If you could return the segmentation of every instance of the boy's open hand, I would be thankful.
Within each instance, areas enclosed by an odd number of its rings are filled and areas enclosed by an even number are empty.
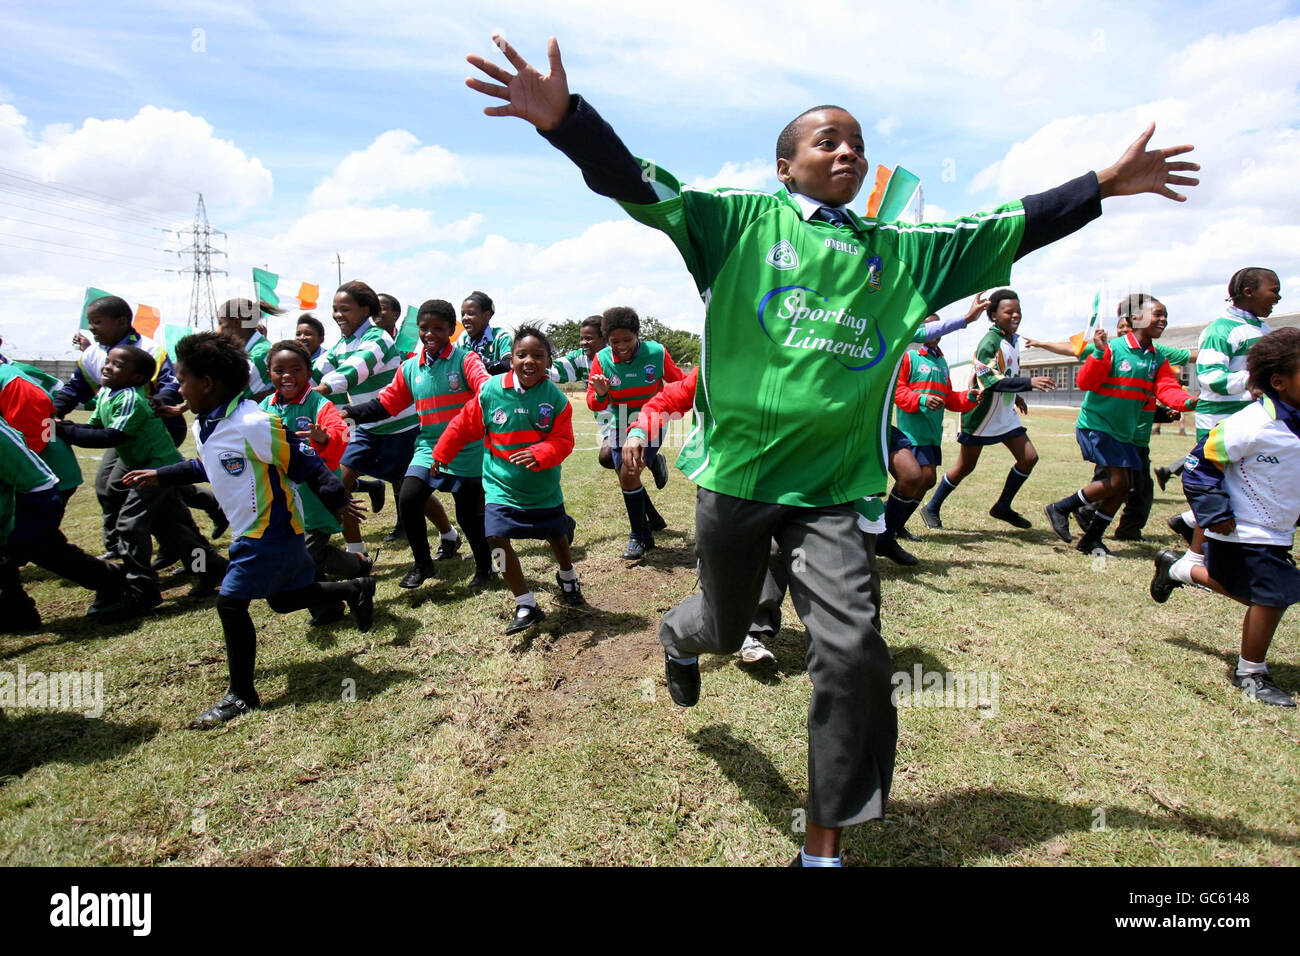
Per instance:
[[[981,293],[977,293],[971,303],[966,314],[966,325],[969,326],[980,315],[986,313],[988,301]]]
[[[593,391],[602,398],[609,394],[609,378],[599,372],[587,378],[587,384],[590,385]]]
[[[1169,163],[1170,157],[1190,152],[1195,148],[1190,144],[1151,150],[1145,148],[1155,132],[1155,124],[1151,123],[1144,132],[1125,152],[1115,164],[1097,173],[1102,197],[1154,193],[1179,202],[1186,201],[1186,196],[1170,189],[1168,185],[1196,186],[1200,179],[1174,174],[1176,171],[1199,171],[1199,164],[1182,161]]]
[[[153,485],[158,485],[157,471],[152,469],[146,469],[142,470],[134,470],[129,472],[123,476],[122,482],[128,486]]]
[[[625,466],[638,473],[645,467],[644,458],[644,452],[647,445],[646,441],[638,435],[628,435],[622,447],[622,456]]]
[[[306,438],[315,444],[323,448],[329,444],[329,434],[325,429],[314,423],[308,429],[295,432],[296,436],[302,438]]]
[[[476,78],[466,78],[466,85],[479,92],[507,101],[507,105],[484,108],[484,114],[492,116],[517,116],[526,120],[542,131],[549,131],[559,125],[568,113],[570,95],[557,41],[553,36],[548,41],[549,74],[544,75],[525,61],[501,34],[493,34],[493,41],[518,72],[514,75],[476,54],[467,55],[467,61],[500,84],[489,83]]]
[[[535,470],[538,468],[538,463],[531,449],[527,448],[515,452],[510,455],[509,460],[516,465]]]
[[[357,499],[350,497],[347,503],[335,513],[336,518],[341,522],[349,518],[358,521],[363,521],[368,512],[364,505]]]

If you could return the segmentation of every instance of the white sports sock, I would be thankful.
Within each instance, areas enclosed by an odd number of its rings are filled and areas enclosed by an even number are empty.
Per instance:
[[[558,576],[560,580],[567,581],[573,581],[577,580],[576,568],[571,568],[566,571],[562,569],[558,571]]]
[[[439,533],[440,540],[445,541],[456,541],[460,537],[458,532],[454,527],[445,533]]]
[[[517,606],[530,606],[536,608],[537,606],[533,593],[530,591],[514,597]]]
[[[347,553],[368,554],[365,542],[346,542],[346,549]]]
[[[1195,515],[1193,511],[1189,509],[1182,513],[1180,517],[1190,526],[1194,528],[1197,526],[1197,523]]]
[[[1172,578],[1184,584],[1196,586],[1191,574],[1192,568],[1196,566],[1204,566],[1204,556],[1190,551],[1186,551],[1175,563],[1170,566],[1169,573]]]
[[[807,853],[806,849],[801,848],[801,862],[803,867],[842,867],[842,857],[838,856],[834,857],[823,857],[811,855]]]
[[[1240,675],[1257,674],[1268,674],[1268,669],[1266,662],[1253,662],[1249,661],[1240,655],[1235,673]]]

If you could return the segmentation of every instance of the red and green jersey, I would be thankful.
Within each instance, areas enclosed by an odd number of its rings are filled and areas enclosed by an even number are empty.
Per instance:
[[[1191,354],[1189,350],[1176,348],[1157,343],[1153,343],[1159,355],[1169,363],[1176,378],[1177,374],[1176,369],[1190,362]],[[1149,406],[1146,414],[1139,422],[1135,432],[1134,443],[1141,448],[1149,447],[1152,427],[1155,413],[1155,405],[1154,400]]]
[[[561,463],[573,451],[572,407],[558,387],[546,377],[526,390],[517,383],[513,371],[493,377],[481,387],[476,400],[468,401],[437,442],[432,457],[442,463],[453,461],[466,444],[477,439],[484,441],[482,477],[486,502],[526,510],[547,509],[562,506]],[[511,462],[509,456],[525,449],[531,450],[537,463],[535,469]]]
[[[115,447],[120,458],[127,470],[156,468],[181,461],[182,457],[165,427],[151,408],[143,385],[135,388],[123,388],[109,392],[103,390],[99,393],[96,407],[89,420],[91,426],[119,431],[127,435],[127,440]]]
[[[0,419],[0,545],[5,544],[14,524],[16,505],[16,494],[48,491],[54,489],[59,480],[46,464],[27,444],[21,432]]]
[[[0,416],[22,434],[29,448],[38,454],[59,479],[58,490],[68,491],[81,485],[83,479],[75,454],[71,447],[59,438],[52,428],[55,412],[51,394],[62,388],[62,382],[31,367],[16,363],[0,364]]]
[[[644,205],[621,203],[634,219],[664,231],[676,245],[706,304],[695,426],[677,461],[687,476],[709,490],[741,498],[801,506],[821,506],[848,502],[886,490],[887,414],[895,365],[919,324],[939,306],[1006,281],[1024,229],[1024,210],[1019,202],[952,222],[915,225],[864,221],[850,213],[846,226],[815,220],[785,189],[775,194],[744,190],[684,188],[664,170],[642,163],[661,201]]]
[[[1100,431],[1128,444],[1136,444],[1144,429],[1149,443],[1149,423],[1157,400],[1174,410],[1183,411],[1190,396],[1180,386],[1167,360],[1150,345],[1142,347],[1133,332],[1107,342],[1106,350],[1099,355],[1091,345],[1083,351],[1084,364],[1078,374],[1078,387],[1086,392],[1077,422],[1078,428]]]
[[[349,435],[348,428],[337,408],[328,398],[307,386],[302,394],[286,402],[277,391],[260,402],[260,407],[280,419],[289,440],[308,444],[330,470],[341,478],[340,460],[348,444]],[[308,485],[295,485],[302,512],[304,530],[338,533],[343,529],[334,514],[328,510]],[[296,433],[308,430],[313,424],[325,430],[329,440],[323,445],[313,440],[298,437]]]
[[[917,446],[939,446],[942,442],[943,416],[945,409],[963,412],[973,409],[977,403],[971,401],[967,392],[954,392],[951,386],[949,368],[941,349],[936,345],[924,345],[916,350],[904,353],[900,366],[893,400],[898,409],[896,426]],[[926,407],[926,400],[933,395],[943,399],[944,406],[932,409]]]
[[[472,400],[489,378],[479,354],[449,342],[442,352],[432,359],[426,349],[402,363],[393,381],[376,397],[391,415],[414,404],[421,427],[411,464],[432,468],[434,447],[448,425],[468,402]],[[452,475],[479,478],[483,471],[483,445],[481,439],[466,442],[460,453],[443,469]]]
[[[609,379],[609,392],[601,397],[588,382],[587,403],[593,412],[599,413],[607,410],[613,413],[615,425],[625,432],[646,402],[661,390],[664,383],[681,381],[684,376],[664,347],[656,341],[640,340],[634,354],[625,362],[617,361],[609,345],[600,350],[592,361],[590,375],[603,374]]]

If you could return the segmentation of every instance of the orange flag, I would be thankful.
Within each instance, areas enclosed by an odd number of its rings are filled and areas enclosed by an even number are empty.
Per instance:
[[[160,314],[157,308],[142,304],[137,307],[133,323],[134,329],[142,336],[152,339],[156,332],[160,323]]]
[[[300,284],[300,288],[298,295],[302,309],[307,310],[316,309],[319,295],[319,288],[317,285],[304,282]]]
[[[893,170],[889,166],[878,165],[874,185],[867,201],[866,218],[875,218],[878,212]]]

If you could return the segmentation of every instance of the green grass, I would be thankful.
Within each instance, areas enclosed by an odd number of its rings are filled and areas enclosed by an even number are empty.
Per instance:
[[[0,862],[11,864],[784,864],[802,842],[794,827],[806,794],[806,678],[801,625],[787,602],[775,669],[752,673],[730,658],[705,661],[703,698],[693,710],[674,708],[663,685],[657,619],[693,589],[692,486],[677,473],[656,499],[671,527],[641,567],[619,560],[627,525],[613,475],[596,467],[591,434],[565,466],[566,503],[580,525],[576,555],[590,609],[566,610],[554,602],[554,568],[545,545],[524,545],[520,555],[549,617],[530,641],[503,636],[512,602],[504,591],[467,595],[468,560],[413,594],[396,587],[408,556],[388,549],[381,560],[377,625],[363,636],[347,622],[323,633],[306,629],[306,611],[282,617],[255,603],[263,710],[206,735],[182,728],[225,691],[224,647],[212,603],[189,601],[177,583],[159,613],[140,624],[97,631],[81,621],[91,596],[29,567],[23,576],[46,618],[44,633],[0,637],[0,671],[103,671],[106,707],[100,720],[67,713],[10,710],[0,721]],[[849,862],[871,864],[1294,864],[1300,861],[1293,785],[1300,771],[1296,714],[1245,701],[1226,679],[1241,627],[1239,606],[1207,593],[1178,591],[1161,607],[1146,596],[1156,544],[1116,544],[1117,558],[1097,563],[1054,539],[1038,508],[1078,486],[1089,472],[1073,441],[1073,412],[1041,409],[1028,422],[1042,461],[1017,502],[1036,527],[1020,534],[986,517],[1011,458],[997,446],[944,508],[945,531],[923,533],[916,570],[884,564],[884,626],[899,670],[995,671],[1000,680],[997,710],[902,708],[898,760],[887,820],[847,831]],[[76,494],[63,527],[73,541],[98,554],[98,512],[88,486]],[[1293,621],[1285,619],[1273,647],[1271,667],[1281,686],[1300,690]],[[1176,483],[1157,497],[1148,533],[1171,545],[1162,518],[1183,507]],[[1164,434],[1154,438],[1154,461],[1175,460],[1190,440]],[[372,542],[392,525],[392,505],[366,527]]]

